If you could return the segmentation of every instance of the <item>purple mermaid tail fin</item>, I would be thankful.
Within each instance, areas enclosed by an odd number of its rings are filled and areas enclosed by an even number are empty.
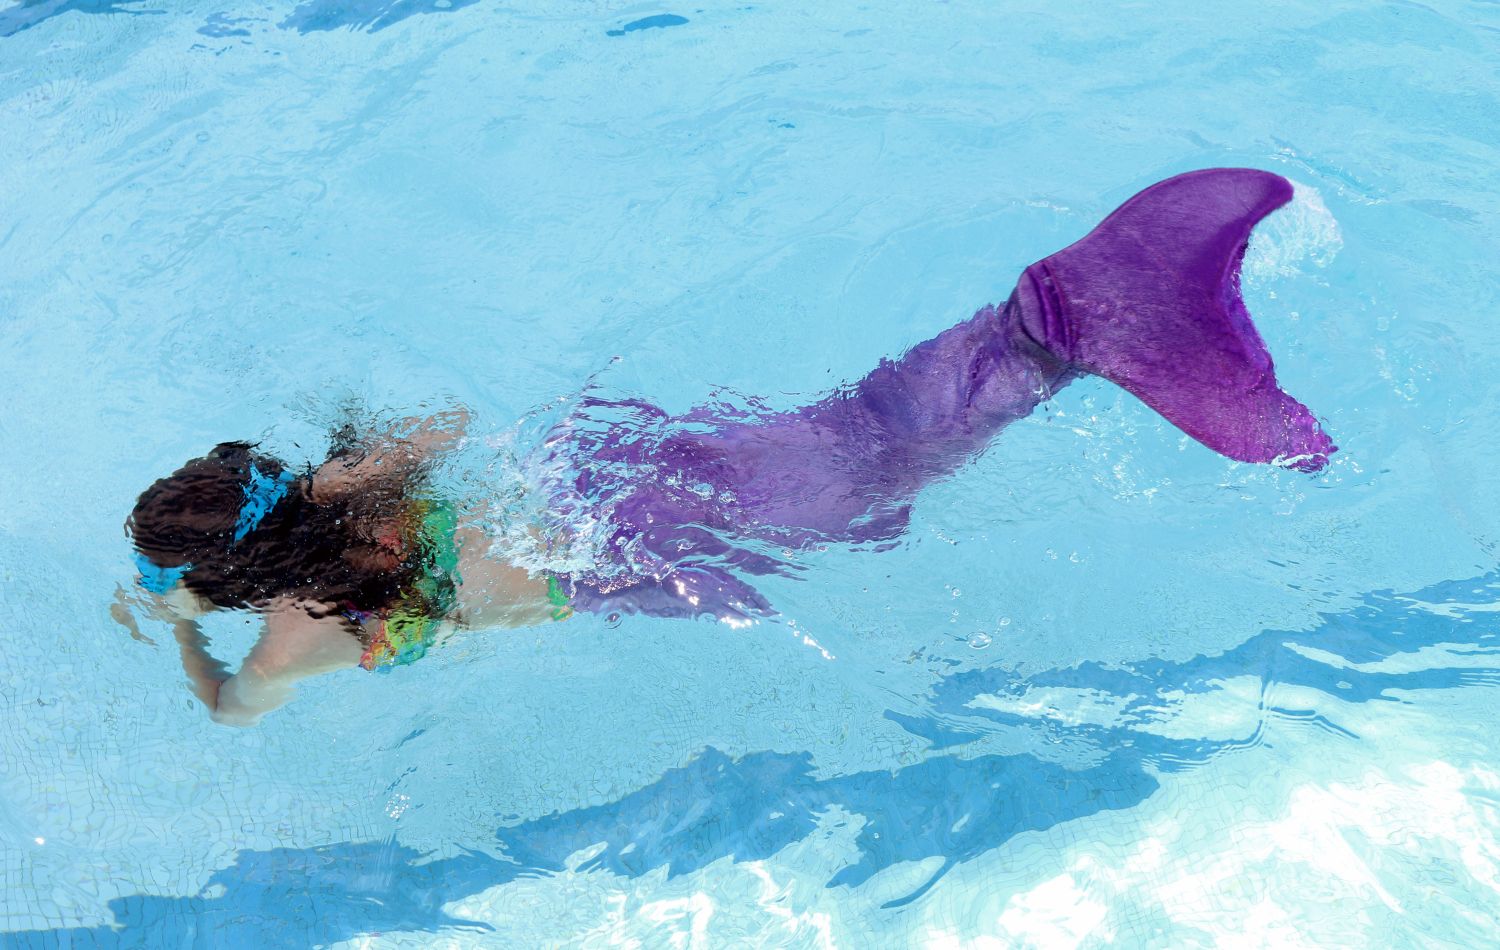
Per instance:
[[[1151,186],[1127,201],[1080,241],[1026,269],[1012,298],[1029,336],[1071,366],[1108,379],[1126,389],[1196,440],[1230,458],[1251,462],[1279,461],[1306,472],[1321,469],[1336,448],[1306,407],[1278,387],[1271,358],[1239,296],[1239,267],[1253,226],[1292,198],[1291,184],[1273,173],[1249,169],[1210,169],[1180,175]]]

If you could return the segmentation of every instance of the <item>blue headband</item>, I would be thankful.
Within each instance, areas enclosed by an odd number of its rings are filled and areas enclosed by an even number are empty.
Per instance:
[[[244,487],[245,498],[236,520],[232,543],[237,543],[258,527],[267,515],[286,494],[288,486],[296,479],[292,472],[284,470],[274,478],[265,475],[252,463],[250,470],[250,479]],[[137,583],[145,590],[160,595],[166,595],[193,567],[192,563],[163,568],[138,551],[135,555],[135,563],[140,573]]]
[[[250,469],[250,478],[244,489],[245,499],[236,522],[232,543],[237,543],[249,533],[257,528],[267,515],[286,494],[288,485],[295,481],[295,475],[289,470],[283,470],[274,478],[265,475],[252,463]]]

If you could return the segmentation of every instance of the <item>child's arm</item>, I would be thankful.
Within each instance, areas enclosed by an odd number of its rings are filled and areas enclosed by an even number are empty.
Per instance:
[[[295,604],[266,612],[264,632],[234,674],[208,651],[208,640],[195,619],[178,616],[173,622],[173,634],[179,645],[181,661],[195,697],[207,707],[214,722],[245,727],[257,723],[263,714],[283,705],[293,697],[295,682],[312,675],[358,665],[364,649],[340,617],[312,618]]]
[[[387,479],[405,480],[433,456],[453,446],[463,435],[469,420],[468,410],[460,409],[438,413],[424,418],[414,417],[402,420],[364,446],[363,451],[340,455],[325,462],[314,473],[311,490],[315,501],[325,503],[376,480]]]
[[[134,639],[156,646],[156,641],[142,633],[133,608],[141,608],[147,616],[170,623],[180,650],[180,659],[194,695],[211,710],[215,709],[220,686],[227,676],[227,667],[208,652],[208,638],[202,633],[196,618],[207,611],[203,602],[179,585],[165,595],[157,594],[134,596],[118,586],[110,611],[112,619],[126,629]]]
[[[195,619],[176,619],[173,624],[174,636],[179,644],[181,660],[184,671],[188,676],[193,693],[211,712],[216,709],[222,685],[228,675],[225,664],[213,657],[207,650],[208,638],[204,635]]]
[[[293,698],[295,684],[308,676],[358,666],[365,649],[341,617],[313,618],[295,604],[265,613],[265,630],[236,673],[223,681],[210,707],[213,720],[221,724],[241,726],[255,725],[264,714],[285,704]]]

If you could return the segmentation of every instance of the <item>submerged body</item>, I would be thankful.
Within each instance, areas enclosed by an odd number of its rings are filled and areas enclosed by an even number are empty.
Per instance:
[[[648,405],[589,399],[548,441],[569,481],[553,487],[557,505],[595,499],[608,534],[598,562],[565,575],[529,571],[491,553],[491,537],[454,503],[422,496],[415,474],[455,436],[430,425],[410,427],[407,437],[337,455],[305,477],[263,475],[246,447],[228,484],[243,484],[241,508],[209,520],[196,549],[243,566],[218,578],[236,596],[209,596],[211,575],[180,545],[143,541],[145,494],[133,522],[145,579],[160,571],[160,608],[172,617],[194,690],[221,722],[248,723],[286,701],[297,678],[347,666],[387,667],[419,657],[445,627],[519,626],[564,619],[574,610],[742,620],[772,611],[746,578],[781,568],[756,545],[886,541],[903,532],[914,494],[982,450],[999,431],[1082,374],[1102,375],[1130,391],[1194,438],[1230,458],[1317,471],[1335,449],[1306,408],[1278,388],[1272,362],[1239,297],[1238,268],[1253,226],[1292,197],[1291,185],[1277,175],[1248,169],[1214,169],[1171,178],[1136,195],[1081,241],[1027,268],[1004,308],[988,307],[821,401],[794,411],[749,417],[702,409],[674,419]],[[208,607],[250,606],[264,613],[267,631],[233,677],[209,656],[192,618]],[[330,547],[339,585],[296,576],[243,593],[233,582],[255,573],[257,561],[239,546],[277,551],[297,543]],[[657,422],[655,439],[606,421],[621,410]],[[285,485],[286,504],[265,484]]]

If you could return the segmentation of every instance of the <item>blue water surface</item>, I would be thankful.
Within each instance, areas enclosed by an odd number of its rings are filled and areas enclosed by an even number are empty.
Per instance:
[[[1499,613],[1500,325],[1493,269],[1500,243],[1500,9],[1474,2],[1239,5],[1035,3],[596,5],[435,0],[277,0],[256,4],[0,0],[0,266],[0,697],[0,942],[7,946],[1484,946],[1500,941]],[[680,411],[730,392],[798,405],[1007,295],[1021,268],[1076,239],[1134,190],[1179,171],[1228,164],[1270,169],[1295,181],[1299,198],[1259,230],[1245,261],[1245,295],[1287,388],[1314,409],[1342,448],[1318,476],[1223,461],[1102,380],[1075,383],[917,501],[909,534],[889,549],[785,552],[796,568],[763,584],[780,617],[748,627],[583,615],[559,626],[469,634],[390,676],[330,673],[252,730],[213,725],[187,690],[166,629],[135,641],[109,618],[116,587],[136,576],[121,523],[144,486],[221,440],[252,439],[292,462],[319,458],[341,406],[397,416],[470,406],[475,490],[506,490],[519,420],[593,385]],[[237,659],[254,640],[253,617],[218,614],[204,624],[221,653]]]

